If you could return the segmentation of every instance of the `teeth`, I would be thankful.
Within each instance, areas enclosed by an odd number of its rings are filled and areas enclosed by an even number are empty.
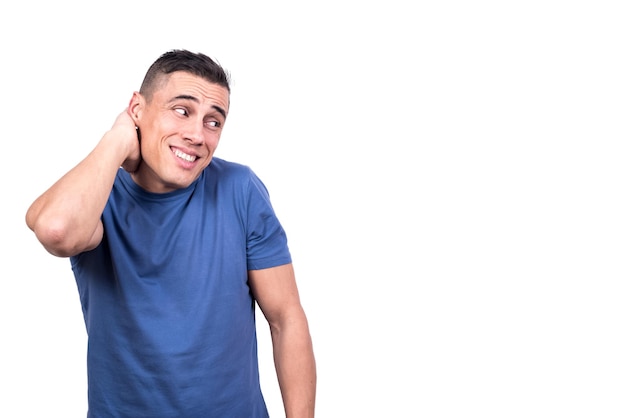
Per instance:
[[[177,150],[174,151],[174,152],[176,156],[185,160],[191,162],[195,161],[196,157],[182,152],[183,151]]]

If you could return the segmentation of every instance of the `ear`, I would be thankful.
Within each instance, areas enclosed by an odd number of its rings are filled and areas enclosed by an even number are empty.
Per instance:
[[[136,125],[141,118],[143,112],[144,104],[145,106],[145,101],[142,95],[138,92],[134,92],[130,100],[128,107],[128,113],[132,118]]]

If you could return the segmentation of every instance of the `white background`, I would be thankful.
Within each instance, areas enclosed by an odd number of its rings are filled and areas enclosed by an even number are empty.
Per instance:
[[[62,1],[6,2],[0,5],[2,177],[0,316],[2,337],[0,417],[85,417],[86,407],[86,333],[69,261],[47,255],[24,224],[24,214],[31,201],[90,150],[128,102],[150,64],[164,51],[177,47],[203,52],[219,60],[233,75],[232,108],[217,155],[249,165],[264,179],[289,236],[302,298],[313,334],[319,374],[317,412],[319,417],[626,417],[626,292],[624,258],[626,248],[625,145],[626,85],[626,14],[618,1],[320,1],[304,3],[281,1],[77,2]],[[259,317],[262,384],[272,417],[284,416],[272,364],[266,323]]]

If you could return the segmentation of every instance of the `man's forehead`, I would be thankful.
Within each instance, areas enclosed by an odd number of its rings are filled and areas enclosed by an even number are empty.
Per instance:
[[[228,95],[228,89],[220,84],[210,81],[204,78],[188,72],[182,71],[177,71],[172,73],[168,74],[164,84],[174,86],[183,86],[181,87],[189,86],[199,88],[208,87],[212,89],[222,90]]]
[[[191,100],[200,104],[205,102],[216,103],[227,109],[229,102],[229,91],[224,86],[208,81],[201,77],[189,73],[181,72],[175,72],[170,75],[166,83],[161,90],[164,95],[165,100],[170,101],[180,99]]]

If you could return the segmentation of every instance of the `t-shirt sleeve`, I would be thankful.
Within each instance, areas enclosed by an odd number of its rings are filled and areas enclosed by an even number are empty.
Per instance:
[[[268,191],[263,182],[250,170],[250,180],[248,186],[247,228],[247,270],[263,269],[291,263],[291,255],[288,246],[286,234],[271,204]]]

